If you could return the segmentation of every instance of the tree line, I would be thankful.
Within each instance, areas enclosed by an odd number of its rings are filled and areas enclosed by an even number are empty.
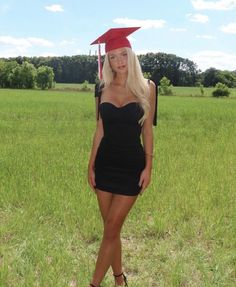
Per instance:
[[[26,61],[22,62],[22,64],[17,63],[15,60],[11,61],[6,61],[0,60],[0,88],[11,88],[28,89],[32,89],[36,87],[43,89],[52,88],[54,81],[54,75],[53,68],[43,65],[36,68],[33,64]]]
[[[25,76],[27,70],[30,75],[30,70],[34,76],[31,76],[34,80],[33,86],[39,82],[39,76],[37,76],[40,67],[44,67],[45,75],[50,73],[51,84],[46,85],[46,88],[51,86],[53,81],[60,83],[82,83],[86,81],[90,83],[94,83],[98,80],[97,76],[97,57],[92,55],[79,55],[75,56],[51,57],[20,57],[5,59],[0,59],[0,87],[31,88],[30,82],[30,76]],[[219,82],[225,84],[229,87],[236,87],[236,71],[223,71],[211,68],[202,73],[198,68],[196,64],[192,61],[172,54],[160,53],[149,53],[138,56],[144,73],[158,84],[163,77],[167,77],[173,86],[197,86],[202,85],[206,87],[213,86]]]

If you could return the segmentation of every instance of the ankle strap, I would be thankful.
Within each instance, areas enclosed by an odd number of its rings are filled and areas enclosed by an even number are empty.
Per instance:
[[[113,274],[114,277],[119,277],[123,275],[124,275],[123,271],[121,274],[117,275]]]
[[[123,276],[124,282],[126,287],[127,285],[128,287],[128,283],[127,278],[123,272],[121,274],[117,275],[113,274],[113,276],[117,278],[118,277]]]

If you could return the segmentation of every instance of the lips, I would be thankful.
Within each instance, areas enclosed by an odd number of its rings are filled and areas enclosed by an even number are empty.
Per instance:
[[[120,66],[118,66],[118,69],[125,69],[126,66],[124,65]]]

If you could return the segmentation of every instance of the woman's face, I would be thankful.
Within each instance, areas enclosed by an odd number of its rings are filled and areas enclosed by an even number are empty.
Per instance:
[[[128,72],[128,61],[127,57],[128,57],[127,53],[126,48],[119,48],[108,52],[108,56],[110,65],[112,70],[116,73],[120,73],[124,74]]]

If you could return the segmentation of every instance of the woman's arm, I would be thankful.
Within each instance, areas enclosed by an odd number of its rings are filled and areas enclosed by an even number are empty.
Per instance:
[[[151,171],[152,167],[153,149],[153,119],[155,111],[155,107],[156,95],[155,96],[156,90],[154,82],[150,81],[149,87],[150,89],[150,110],[149,114],[147,118],[144,122],[142,130],[142,138],[145,152],[146,158],[146,164],[145,168],[149,168]]]
[[[150,111],[148,116],[145,120],[142,129],[142,139],[144,147],[145,155],[145,167],[141,175],[139,184],[143,186],[142,187],[141,194],[145,188],[149,185],[151,177],[152,166],[153,156],[153,119],[155,111],[156,92],[156,88],[154,82],[150,81],[149,87],[150,89]]]
[[[93,139],[92,147],[91,151],[90,156],[88,167],[88,181],[91,188],[95,191],[94,186],[96,185],[95,181],[95,177],[94,168],[95,160],[98,148],[104,133],[102,121],[100,115],[98,121],[97,119],[97,124]],[[96,104],[96,109],[97,107],[97,102]]]

